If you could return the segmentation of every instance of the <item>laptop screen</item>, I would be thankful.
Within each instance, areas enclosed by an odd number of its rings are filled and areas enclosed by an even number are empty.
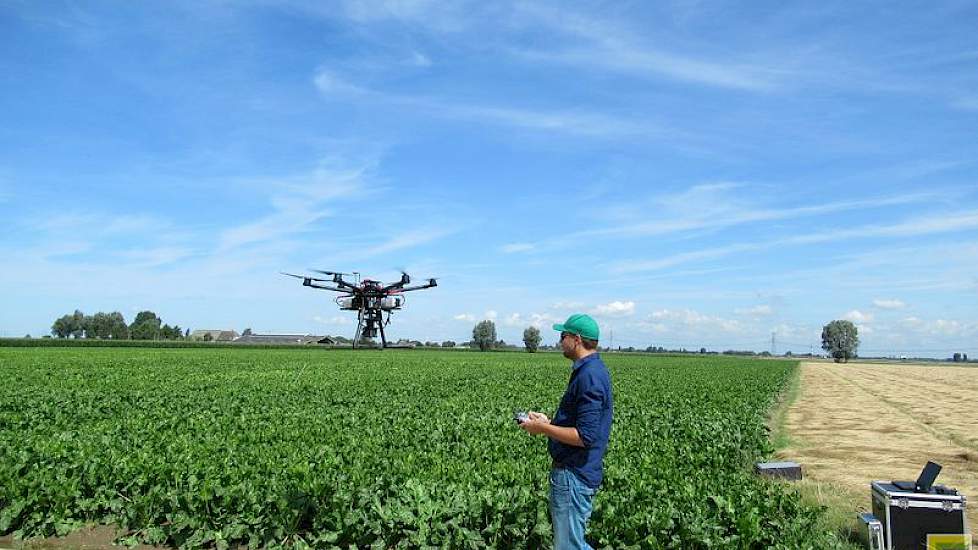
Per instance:
[[[931,461],[928,461],[917,480],[915,489],[919,492],[929,492],[931,489],[943,466]]]

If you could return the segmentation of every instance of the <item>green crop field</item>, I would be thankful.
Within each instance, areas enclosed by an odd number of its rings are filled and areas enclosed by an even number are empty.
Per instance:
[[[87,524],[112,523],[127,531],[122,542],[194,547],[262,546],[369,547],[539,548],[549,545],[546,443],[519,430],[511,419],[514,409],[535,409],[552,414],[569,377],[569,362],[556,354],[226,349],[51,348],[0,348],[0,533],[24,537],[64,534]],[[833,534],[819,529],[821,511],[804,504],[789,486],[755,479],[749,465],[770,450],[763,418],[795,367],[795,363],[714,357],[607,356],[615,391],[615,422],[606,463],[606,481],[596,498],[589,536],[594,546],[620,548],[831,548],[841,544]]]

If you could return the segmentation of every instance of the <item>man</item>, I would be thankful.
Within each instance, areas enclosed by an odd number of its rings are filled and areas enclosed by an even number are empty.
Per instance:
[[[612,393],[609,372],[596,351],[599,335],[598,325],[590,316],[582,314],[573,314],[562,324],[554,324],[553,328],[560,332],[560,343],[564,356],[573,361],[571,377],[556,414],[552,420],[540,412],[528,412],[529,419],[521,424],[522,428],[532,435],[544,434],[549,438],[548,446],[553,463],[550,475],[550,509],[556,550],[591,549],[585,540],[586,525],[592,510],[592,499],[603,479],[603,458],[607,448],[612,422]]]

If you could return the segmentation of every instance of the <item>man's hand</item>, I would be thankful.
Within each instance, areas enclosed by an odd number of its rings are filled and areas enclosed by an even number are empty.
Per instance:
[[[544,433],[545,427],[550,424],[550,419],[545,414],[531,411],[528,414],[529,420],[520,424],[520,427],[528,433],[532,435],[538,435]]]

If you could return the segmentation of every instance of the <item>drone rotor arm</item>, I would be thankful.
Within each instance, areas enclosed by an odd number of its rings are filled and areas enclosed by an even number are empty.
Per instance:
[[[398,292],[406,292],[431,288],[437,286],[434,279],[430,279],[428,283],[411,287],[406,287],[398,289]]]
[[[312,283],[304,286],[306,286],[317,289],[327,290],[331,291],[345,293],[349,291],[340,288],[332,287],[324,285],[319,285]]]
[[[313,281],[317,281],[324,282],[329,280],[327,279],[317,278],[306,276],[300,275],[284,272],[280,272],[280,274],[300,279],[305,280]]]

